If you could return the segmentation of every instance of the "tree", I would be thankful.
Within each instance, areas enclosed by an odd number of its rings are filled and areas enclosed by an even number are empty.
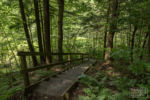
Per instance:
[[[144,41],[142,47],[143,50],[144,50],[147,40],[147,39],[150,34],[149,29],[150,31],[150,26],[148,26],[148,31],[145,36]],[[142,52],[140,57],[141,61],[143,57],[143,51]]]
[[[104,42],[104,48],[103,57],[105,57],[105,55],[106,49],[105,51],[106,47],[107,38],[108,28],[108,24],[107,26],[106,24],[105,29]],[[109,3],[106,16],[107,17],[106,22],[107,25],[109,21],[110,6],[110,0],[108,0]]]
[[[49,0],[43,0],[43,4],[44,18],[44,43],[45,47],[44,45],[45,49],[46,63],[49,64],[52,62],[51,50],[50,35],[50,19],[49,4]]]
[[[105,58],[106,62],[108,62],[109,65],[111,62],[111,53],[113,46],[113,41],[115,33],[117,29],[117,25],[118,11],[118,0],[113,0],[111,4],[112,11],[111,14],[112,12],[111,17],[112,22],[111,20],[110,22],[109,35],[108,36],[107,43],[107,47],[106,45],[107,49],[105,54]]]
[[[131,62],[133,62],[133,53],[134,45],[135,35],[137,30],[137,26],[135,24],[134,29],[134,30],[132,34],[131,45]]]
[[[42,41],[41,28],[39,14],[39,7],[38,0],[34,0],[34,6],[35,14],[36,22],[37,32],[38,40],[39,52],[43,53],[43,48]],[[41,55],[40,58],[42,64],[44,61],[44,56]]]
[[[27,42],[30,50],[31,52],[35,52],[33,45],[31,41],[28,28],[25,14],[24,9],[23,1],[21,0],[19,0],[20,11],[23,23],[25,33]],[[38,64],[37,61],[36,57],[34,56],[32,56],[32,58],[34,66],[36,66]]]
[[[58,57],[59,61],[63,61],[63,55],[62,57],[63,49],[63,20],[64,6],[64,0],[57,0],[59,8],[58,15],[58,50],[59,56]]]

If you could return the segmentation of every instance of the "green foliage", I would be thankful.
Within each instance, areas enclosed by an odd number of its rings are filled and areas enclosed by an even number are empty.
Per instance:
[[[136,75],[140,75],[145,73],[145,69],[146,65],[145,67],[145,62],[139,60],[135,60],[129,67],[129,71],[130,70]]]
[[[93,86],[100,86],[99,82],[95,79],[90,76],[84,75],[84,74],[81,76],[80,77],[79,83],[80,82],[88,86],[88,87]]]
[[[126,86],[126,85],[128,82],[128,81],[125,77],[123,78],[116,79],[112,81],[111,80],[109,84],[112,85],[116,86],[118,90],[120,90],[123,92],[119,93],[121,92],[116,92],[114,95],[111,89],[107,88],[105,84],[106,84],[106,77],[102,77],[104,78],[99,82],[94,78],[87,76],[83,75],[85,76],[83,78],[82,76],[79,82],[88,86],[88,88],[86,88],[82,91],[84,92],[86,96],[79,96],[79,99],[77,100],[107,100],[105,99],[112,100],[126,100],[128,98],[129,92]],[[97,76],[101,75],[100,76],[101,78],[102,74],[99,73]],[[134,84],[130,82],[128,85],[132,84]]]
[[[0,77],[1,75],[0,80],[0,100],[5,100],[11,96],[15,93],[19,91],[23,90],[23,88],[22,84],[18,85],[13,85],[17,83],[13,82],[11,78],[9,77],[8,77],[2,73],[0,73]]]
[[[116,66],[119,67],[119,71],[125,71],[130,74],[134,76],[135,79],[131,79],[128,77],[123,77],[112,79],[108,85],[114,86],[122,92],[113,94],[110,93],[111,90],[106,87],[106,83],[109,78],[104,72],[96,74],[95,78],[89,76],[83,75],[81,78],[80,82],[88,86],[89,87],[83,91],[89,96],[84,97],[80,97],[81,100],[103,100],[108,99],[110,100],[116,98],[119,100],[123,100],[128,92],[125,89],[125,88],[137,86],[141,87],[145,87],[149,88],[150,83],[149,79],[150,67],[150,63],[145,61],[148,60],[147,56],[143,56],[144,61],[139,59],[141,54],[146,55],[148,52],[147,48],[142,49],[142,45],[145,38],[145,33],[149,32],[148,27],[150,23],[150,0],[119,0],[119,6],[118,11],[119,15],[116,20],[118,24],[115,36],[114,37],[114,47],[111,55],[114,59]],[[103,47],[104,43],[104,33],[107,32],[107,36],[111,30],[109,30],[110,26],[112,7],[110,0],[66,0],[65,3],[64,19],[63,32],[64,30],[63,39],[63,52],[80,52],[89,53],[91,57],[99,59],[103,59],[103,52],[105,48]],[[14,0],[0,0],[0,56],[0,72],[7,73],[6,69],[8,69],[8,72],[18,71],[19,61],[17,55],[17,51],[23,50],[24,51],[29,51],[24,32],[21,18],[20,13],[18,1]],[[23,0],[26,14],[28,27],[31,38],[35,48],[35,51],[39,51],[36,29],[34,11],[33,1],[29,0]],[[56,0],[50,0],[51,31],[51,38],[52,52],[58,52],[58,45],[58,6]],[[3,98],[9,96],[20,89],[19,85],[18,87],[9,88],[9,79],[11,74],[5,78],[8,80],[4,81],[0,80],[0,93],[6,94]],[[134,25],[139,26],[135,36],[135,42],[133,52],[133,56],[134,60],[133,63],[130,62],[131,58],[131,41],[133,29]],[[51,72],[43,71],[38,71],[35,77],[43,77],[51,74]],[[41,11],[43,7],[42,1],[38,3]],[[30,58],[27,58],[27,62],[28,62],[30,66]],[[149,45],[146,41],[146,48]],[[73,56],[72,58],[78,58]],[[58,59],[52,59],[55,61]],[[12,75],[16,77],[18,75]],[[136,79],[139,77],[140,80]],[[107,11],[110,10],[110,12]]]
[[[129,62],[131,57],[130,58],[130,54],[131,50],[127,48],[120,48],[118,49],[113,49],[111,56],[112,57],[116,60],[118,61],[119,60],[123,60],[127,62]]]
[[[52,74],[52,71],[46,71],[40,70],[35,72],[37,72],[35,75],[35,77],[42,78],[46,77]]]

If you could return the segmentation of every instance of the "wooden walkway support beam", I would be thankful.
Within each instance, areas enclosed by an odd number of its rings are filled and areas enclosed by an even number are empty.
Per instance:
[[[26,56],[20,56],[21,66],[21,73],[23,76],[25,88],[26,87],[30,85],[29,76],[28,72],[24,71],[28,69],[27,68]]]

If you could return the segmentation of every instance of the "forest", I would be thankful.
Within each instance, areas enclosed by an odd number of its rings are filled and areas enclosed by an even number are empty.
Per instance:
[[[0,100],[150,100],[150,0],[0,0],[0,79]],[[53,99],[54,95],[56,99]]]

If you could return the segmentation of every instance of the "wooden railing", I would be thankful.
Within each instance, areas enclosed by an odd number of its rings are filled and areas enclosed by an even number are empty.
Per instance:
[[[29,56],[38,56],[43,55],[44,57],[44,53],[36,52],[24,52],[20,51],[19,53],[18,51],[18,56],[20,57],[21,69],[21,73],[23,76],[25,88],[29,86],[30,86],[29,72],[31,72],[42,69],[49,68],[54,66],[63,64],[68,63],[70,67],[71,62],[78,61],[79,61],[79,60],[83,62],[84,60],[84,58],[88,58],[89,61],[89,55],[84,53],[62,53],[61,55],[67,55],[68,57],[67,61],[60,62],[48,64],[37,66],[32,68],[28,68],[27,65],[26,57]],[[80,55],[80,58],[76,59],[73,59],[72,61],[71,56],[72,55]],[[59,53],[53,53],[50,55],[60,55]]]

